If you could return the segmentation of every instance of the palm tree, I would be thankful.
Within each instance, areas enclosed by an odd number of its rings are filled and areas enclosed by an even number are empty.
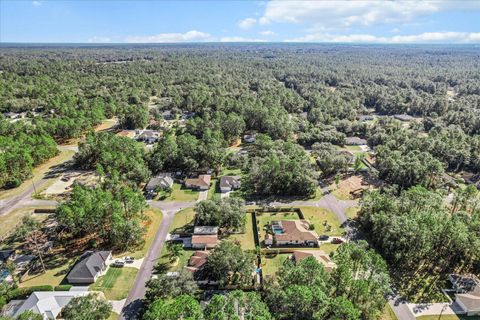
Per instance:
[[[176,261],[182,254],[184,250],[182,244],[177,244],[171,243],[167,246],[167,250],[170,257],[170,260],[172,263]]]

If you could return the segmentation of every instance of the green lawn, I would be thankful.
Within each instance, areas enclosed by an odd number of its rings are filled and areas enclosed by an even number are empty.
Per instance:
[[[189,258],[191,257],[196,250],[183,250],[181,255],[178,260],[173,263],[171,263],[166,246],[165,245],[162,249],[161,254],[159,261],[159,265],[160,263],[164,269],[164,271],[181,271],[188,263]]]
[[[299,207],[303,213],[305,218],[315,225],[315,230],[319,235],[323,234],[334,235],[343,235],[343,228],[341,228],[340,223],[334,213],[324,208],[316,207]],[[326,231],[326,226],[323,225],[326,220],[331,227],[331,231]]]
[[[360,208],[358,207],[351,207],[346,210],[347,219],[348,218],[353,219],[357,217],[360,210]]]
[[[69,259],[61,257],[58,257],[58,262],[55,267],[49,268],[46,261],[46,269],[47,269],[45,273],[33,274],[27,276],[25,280],[18,285],[21,287],[27,287],[32,286],[45,285],[58,286],[64,279],[67,274],[75,263],[76,259]]]
[[[31,215],[36,219],[40,221],[45,220],[48,216],[48,214],[37,214],[33,215],[33,212],[36,207],[24,207],[12,211],[7,214],[0,215],[0,226],[1,224],[0,233],[0,240],[9,235],[14,231],[16,227],[20,225],[23,217]],[[44,206],[36,208],[49,209],[54,209],[54,206]]]
[[[223,169],[221,173],[221,176],[229,175],[232,176],[241,176],[242,174],[242,173],[241,169],[229,169],[225,168],[227,169]]]
[[[181,184],[175,183],[174,183],[172,187],[172,192],[170,196],[165,199],[167,201],[196,201],[198,198],[199,192],[197,191],[184,188]]]
[[[271,221],[282,220],[296,220],[300,219],[297,213],[292,211],[293,212],[257,212],[256,218],[259,232],[262,233],[264,226],[268,225]]]
[[[380,320],[398,320],[398,319],[390,305],[387,303],[384,308],[382,315],[380,316]]]
[[[214,200],[219,199],[221,198],[221,194],[219,191],[219,180],[217,179],[212,179],[212,183],[209,190],[208,191],[207,199],[210,200]]]
[[[185,230],[186,229],[193,227],[193,222],[195,215],[195,213],[194,208],[186,208],[176,213],[174,217],[171,225],[169,231],[171,232],[175,231],[180,232]]]
[[[323,193],[320,187],[317,187],[316,190],[315,194],[308,200],[316,201],[320,200],[323,196]]]
[[[229,239],[237,240],[241,243],[242,249],[255,249],[255,246],[253,232],[252,218],[250,213],[247,213],[246,216],[245,229],[245,233],[239,234],[234,234],[229,236]]]
[[[144,245],[136,250],[132,251],[124,252],[115,257],[128,256],[133,256],[136,260],[145,256],[148,249],[152,243],[156,234],[156,233],[160,226],[162,221],[162,212],[158,209],[150,207],[145,211],[145,215],[149,218],[145,223],[147,228],[147,231],[145,235],[145,241]]]
[[[322,250],[328,254],[335,251],[341,245],[339,244],[325,243],[320,245],[319,249]]]
[[[270,254],[262,257],[262,271],[264,276],[269,275],[274,275],[278,270],[286,259],[287,259],[292,255],[290,254]]]
[[[105,295],[106,299],[111,300],[121,300],[127,297],[129,292],[133,285],[138,271],[136,268],[126,267],[120,268],[116,268],[110,267],[105,275],[97,279],[96,283],[92,284],[89,289],[93,291],[102,291]]]

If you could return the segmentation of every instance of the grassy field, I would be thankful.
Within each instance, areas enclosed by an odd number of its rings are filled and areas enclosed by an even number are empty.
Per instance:
[[[242,249],[255,249],[255,246],[253,232],[252,218],[250,213],[247,213],[246,217],[245,228],[245,233],[241,234],[234,234],[229,236],[229,239],[231,239],[239,241],[242,245]]]
[[[136,259],[144,257],[149,248],[153,241],[157,231],[162,221],[162,213],[160,210],[150,207],[145,211],[146,216],[150,219],[146,221],[147,231],[145,235],[145,243],[143,247],[138,249],[134,251],[124,252],[115,257],[128,256],[132,256]]]
[[[316,201],[320,200],[323,196],[323,193],[321,189],[319,188],[321,187],[317,187],[315,194],[312,198],[311,198],[308,200]]]
[[[32,176],[31,178],[23,182],[19,187],[11,189],[5,190],[0,191],[0,199],[4,199],[10,197],[19,195],[24,192],[35,183],[41,180],[50,170],[53,167],[61,164],[72,159],[75,152],[71,150],[62,150],[59,154],[33,169]],[[56,178],[52,177],[52,183]],[[41,187],[36,191],[40,191]],[[49,181],[44,182],[48,183]]]
[[[273,275],[276,273],[283,263],[291,254],[270,254],[272,255],[267,255],[262,257],[262,271],[264,276],[269,275]]]
[[[170,196],[165,199],[167,201],[196,201],[198,198],[199,192],[197,191],[192,190],[184,188],[181,184],[175,183],[174,183],[172,187],[172,192]]]
[[[343,231],[343,228],[341,228],[340,223],[334,213],[324,208],[316,207],[299,207],[303,213],[305,218],[306,219],[313,223],[315,227],[315,231],[319,234],[338,235],[342,235]],[[326,221],[331,226],[331,230],[327,232],[326,227],[322,224]]]
[[[347,219],[348,218],[353,219],[357,217],[360,210],[360,208],[358,207],[351,207],[346,210]]]
[[[14,231],[16,226],[20,224],[23,217],[34,214],[32,213],[36,207],[24,207],[11,211],[10,213],[0,216],[0,226],[1,224],[0,233],[0,240],[7,236]],[[46,214],[35,214],[34,217],[40,221],[42,221],[46,219],[48,215]],[[56,207],[48,206],[43,206],[40,208],[47,209],[53,209]]]
[[[60,284],[63,280],[72,267],[76,260],[77,259],[69,259],[64,261],[58,266],[49,269],[48,266],[45,273],[32,275],[27,276],[25,280],[18,285],[21,287],[25,287],[41,285],[47,285],[56,286]]]
[[[232,176],[241,176],[242,172],[241,173],[241,169],[223,169],[221,173],[221,176],[229,175]]]
[[[96,283],[92,284],[89,289],[93,291],[102,291],[105,295],[106,299],[111,300],[121,300],[127,297],[128,293],[133,285],[136,276],[139,271],[135,268],[126,267],[120,268],[116,268],[110,267],[105,275],[97,279]]]
[[[219,180],[217,179],[212,179],[212,182],[209,190],[208,191],[207,199],[210,200],[214,200],[219,199],[221,198],[221,194],[219,191],[220,189],[219,184]]]
[[[380,315],[380,320],[398,320],[398,319],[393,310],[388,303],[385,306],[385,307],[381,316]]]
[[[186,208],[176,213],[174,217],[171,225],[169,231],[171,232],[175,230],[180,231],[182,231],[186,225],[188,225],[193,226],[193,222],[195,215],[195,213],[194,208]]]
[[[328,254],[335,251],[341,245],[339,244],[325,243],[320,245],[319,249],[322,250]]]
[[[160,260],[159,258],[159,263],[162,264],[165,269],[165,271],[172,271],[170,272],[181,271],[188,263],[188,261],[191,256],[196,250],[183,250],[181,255],[177,261],[173,263],[170,262],[170,259],[166,246],[163,246],[161,253]]]
[[[263,230],[264,226],[269,224],[271,221],[280,220],[296,220],[300,219],[297,213],[292,211],[293,212],[258,212],[256,216],[256,219],[258,223],[259,233]]]

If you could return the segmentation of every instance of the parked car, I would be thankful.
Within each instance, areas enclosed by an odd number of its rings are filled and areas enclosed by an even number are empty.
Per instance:
[[[124,258],[125,262],[128,263],[132,263],[134,262],[134,258],[130,256],[128,256]]]
[[[329,238],[329,236],[324,234],[325,235],[320,235],[319,238],[320,241],[327,241]]]
[[[116,260],[111,266],[113,267],[120,268],[124,267],[125,263],[125,262],[118,260]]]
[[[333,238],[331,241],[332,244],[340,244],[344,242],[342,239],[338,238]]]
[[[71,179],[69,178],[71,177],[65,176],[61,178],[61,181],[66,182],[67,182]]]

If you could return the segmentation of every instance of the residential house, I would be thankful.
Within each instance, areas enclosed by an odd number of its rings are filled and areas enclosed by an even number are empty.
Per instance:
[[[154,130],[140,130],[137,135],[137,136],[136,140],[144,142],[148,144],[152,144],[158,141],[160,137],[160,133],[158,131]]]
[[[367,140],[357,137],[347,137],[345,140],[345,144],[348,145],[365,145],[367,144]]]
[[[191,243],[192,248],[199,249],[208,249],[212,248],[216,246],[218,242],[218,227],[214,226],[197,226],[194,228],[194,232],[192,236]]]
[[[185,266],[185,269],[193,273],[194,273],[201,269],[204,265],[205,264],[210,253],[209,251],[196,251],[190,258],[188,262],[187,266]]]
[[[374,120],[374,116],[372,115],[359,115],[357,118],[358,120],[362,122]]]
[[[167,110],[162,112],[162,116],[164,120],[171,120],[175,119],[175,115],[173,114],[171,110]]]
[[[39,292],[34,292],[25,300],[12,300],[6,307],[5,315],[16,318],[25,311],[30,311],[36,314],[40,314],[44,319],[57,319],[62,310],[74,297],[85,296],[90,293],[87,291],[43,291]]]
[[[210,187],[211,179],[211,175],[199,175],[198,178],[190,178],[185,180],[184,184],[186,188],[189,188],[199,190],[208,190]]]
[[[254,143],[256,140],[256,136],[253,134],[246,134],[248,135],[244,135],[243,138],[244,142],[249,143]]]
[[[452,284],[455,291],[455,302],[462,310],[467,316],[476,316],[480,315],[480,280],[476,276],[472,275],[463,275],[453,274],[448,277]]]
[[[220,179],[220,191],[223,192],[227,192],[238,189],[240,188],[241,184],[240,179],[242,178],[239,176],[222,176]]]
[[[309,257],[313,257],[316,260],[321,264],[322,264],[327,272],[331,272],[335,267],[335,263],[331,260],[329,255],[322,250],[294,250],[293,252],[292,259],[295,263],[299,263],[301,261]]]
[[[192,248],[197,249],[209,249],[213,248],[217,245],[218,241],[218,236],[216,235],[193,235],[191,241]]]
[[[81,258],[79,262],[77,262],[70,272],[67,277],[68,282],[72,284],[90,284],[95,282],[97,278],[105,273],[107,269],[107,262],[112,259],[112,251],[98,251],[96,252],[88,252],[84,254]]]
[[[0,265],[9,261],[13,261],[15,258],[15,250],[11,249],[7,249],[9,250],[0,250]]]
[[[151,178],[145,187],[145,191],[150,194],[155,193],[157,189],[167,189],[171,188],[174,182],[172,178],[169,174],[165,173],[163,173]]]
[[[218,227],[214,226],[197,226],[195,227],[194,228],[194,235],[217,235],[218,233]]]
[[[414,120],[415,119],[411,116],[406,114],[397,114],[393,116],[395,119],[405,122],[406,122]]]
[[[283,220],[281,221],[271,221],[272,232],[271,236],[265,238],[265,245],[286,246],[301,246],[318,247],[318,234],[309,228],[310,224],[308,220]]]

